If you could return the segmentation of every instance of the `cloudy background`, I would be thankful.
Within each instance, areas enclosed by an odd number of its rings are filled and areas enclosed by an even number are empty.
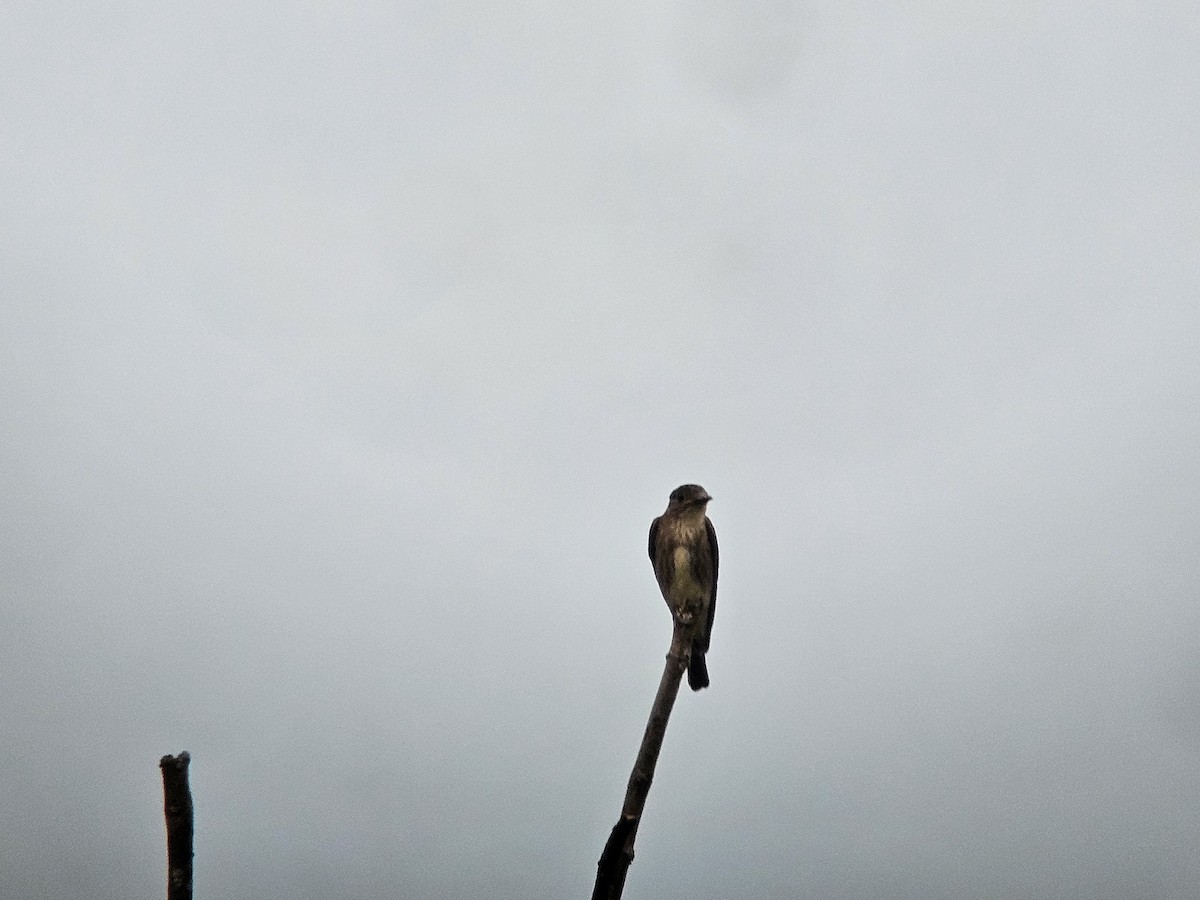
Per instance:
[[[196,896],[234,900],[589,896],[600,847],[616,818],[671,631],[645,555],[645,531],[677,483],[697,480],[712,492],[723,565],[708,692],[679,697],[625,893],[628,898],[1187,898],[1200,878],[1200,471],[1200,77],[1200,17],[1193,4],[896,4],[710,0],[616,4],[12,3],[0,15],[0,527],[0,898],[162,897],[165,874],[158,757],[189,749],[197,812]]]

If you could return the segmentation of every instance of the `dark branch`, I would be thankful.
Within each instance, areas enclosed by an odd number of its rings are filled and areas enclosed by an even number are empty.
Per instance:
[[[671,712],[690,658],[694,624],[683,624],[675,618],[671,646],[637,757],[630,778],[620,819],[612,829],[597,866],[597,875],[592,900],[620,900],[628,869],[634,857],[634,847],[636,836]]]
[[[164,806],[167,836],[168,876],[167,900],[192,900],[193,845],[193,806],[188,781],[189,754],[184,750],[178,757],[164,756],[160,761],[164,791]]]

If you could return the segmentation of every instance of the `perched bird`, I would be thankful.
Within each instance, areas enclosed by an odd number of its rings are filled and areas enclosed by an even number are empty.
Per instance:
[[[688,673],[688,684],[694,692],[709,686],[705,655],[708,649],[715,612],[718,569],[718,547],[714,527],[706,515],[706,505],[713,498],[699,485],[685,484],[672,491],[666,511],[652,522],[649,535],[649,554],[660,589],[674,618],[685,624],[695,623]]]

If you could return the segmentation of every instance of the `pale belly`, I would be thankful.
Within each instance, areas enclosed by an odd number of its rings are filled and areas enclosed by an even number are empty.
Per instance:
[[[675,547],[673,558],[673,577],[670,592],[674,603],[679,606],[688,601],[707,601],[706,593],[700,584],[692,576],[691,555],[686,547]]]

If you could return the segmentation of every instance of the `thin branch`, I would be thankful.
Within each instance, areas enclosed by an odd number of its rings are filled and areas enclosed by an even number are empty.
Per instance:
[[[165,756],[160,759],[164,791],[164,807],[167,836],[168,873],[167,900],[192,900],[193,846],[193,804],[188,782],[189,753],[184,751],[177,757]]]
[[[672,642],[641,744],[629,781],[621,816],[611,832],[597,866],[597,875],[592,900],[620,900],[629,867],[634,857],[634,844],[670,715],[689,661],[694,628],[694,624],[683,624],[674,618]]]

